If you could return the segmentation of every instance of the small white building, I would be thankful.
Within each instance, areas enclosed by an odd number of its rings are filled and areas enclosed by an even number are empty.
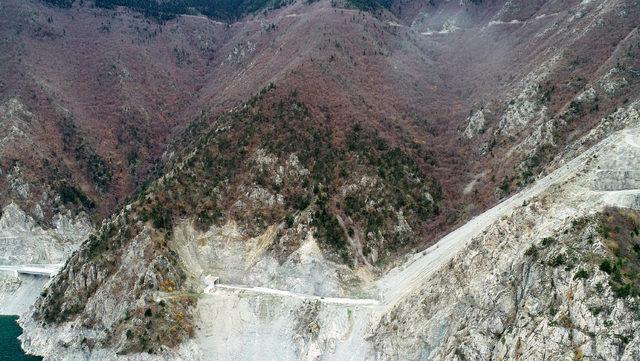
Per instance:
[[[208,275],[204,277],[204,281],[206,285],[205,289],[204,290],[205,293],[213,293],[215,290],[215,286],[220,283],[219,282],[219,277],[216,277],[212,275]]]

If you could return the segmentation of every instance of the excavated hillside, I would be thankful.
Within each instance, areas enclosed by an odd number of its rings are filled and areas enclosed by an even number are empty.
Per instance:
[[[605,206],[632,207],[637,203],[577,192],[594,173],[594,192],[618,183],[635,190],[633,154],[603,147],[602,139],[635,139],[635,132],[621,138],[617,130],[636,126],[640,85],[640,8],[635,0],[573,1],[515,1],[293,2],[238,15],[227,25],[192,9],[166,17],[138,8],[101,6],[108,2],[12,0],[1,5],[0,28],[3,63],[0,67],[0,137],[0,200],[3,206],[0,259],[12,264],[68,262],[22,321],[26,350],[52,358],[197,358],[256,359],[262,349],[283,353],[279,359],[331,359],[512,358],[539,356],[511,344],[540,321],[539,317],[517,323],[511,302],[504,307],[505,318],[491,337],[483,327],[494,298],[465,303],[461,298],[486,289],[477,284],[498,267],[530,267],[537,258],[521,258],[520,246],[537,242],[518,215],[537,223],[538,228],[583,235],[585,231],[545,217],[548,203],[532,210],[528,219],[512,200],[532,201],[538,193],[557,195],[552,207],[576,207],[580,224],[599,220],[588,212]],[[629,245],[623,247],[625,259],[606,274],[621,275],[609,287],[616,296],[623,287],[621,312],[627,321],[636,295]],[[590,152],[627,161],[632,169],[600,174],[594,168],[568,168],[566,163],[593,145]],[[547,281],[570,282],[544,267],[536,284],[545,292]],[[462,251],[481,244],[479,267],[469,267]],[[579,180],[569,185],[544,176],[556,168]],[[500,215],[517,223],[499,244]],[[600,358],[634,357],[600,348],[598,342],[590,348]],[[583,352],[587,338],[572,343],[556,340],[559,348]],[[589,260],[605,258],[605,250],[588,259],[577,257],[572,263],[586,268]],[[497,290],[511,282],[506,270],[491,288]],[[548,332],[575,334],[566,322]],[[460,239],[458,231],[438,239],[461,226],[475,230]],[[473,307],[464,323],[453,311]],[[31,250],[35,234],[47,252]],[[1,292],[16,292],[14,283],[4,281]],[[607,236],[597,239],[614,252]],[[595,302],[592,293],[575,302]],[[624,329],[627,341],[635,340],[635,333]],[[219,277],[223,289],[214,288],[213,277]],[[488,229],[484,237],[473,232]]]

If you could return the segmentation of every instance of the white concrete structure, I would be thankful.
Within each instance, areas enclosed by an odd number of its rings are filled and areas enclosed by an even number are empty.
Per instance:
[[[204,281],[207,286],[204,291],[206,293],[212,293],[215,291],[215,287],[219,284],[219,277],[216,277],[211,275],[207,275],[206,277],[205,275]]]
[[[0,266],[0,271],[12,272],[16,278],[20,274],[26,274],[30,275],[52,277],[56,275],[59,271],[62,268],[63,264],[38,264],[34,265],[10,265]]]

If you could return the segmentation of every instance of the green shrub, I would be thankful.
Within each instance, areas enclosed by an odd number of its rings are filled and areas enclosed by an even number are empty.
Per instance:
[[[81,190],[73,186],[69,185],[64,185],[59,188],[58,192],[63,203],[67,204],[72,203],[81,205],[87,209],[92,209],[95,207],[95,203]]]
[[[75,0],[42,0],[46,3],[56,7],[65,8],[70,8],[72,5],[74,1]]]
[[[615,266],[612,266],[611,262],[608,260],[606,259],[602,261],[599,267],[600,270],[608,274],[610,274],[615,270]]]
[[[529,247],[525,253],[525,255],[533,258],[537,257],[538,253],[538,251],[535,245],[531,245],[531,247]]]
[[[371,11],[378,10],[382,8],[390,8],[392,4],[392,0],[347,0],[350,5],[360,10],[367,11]]]
[[[589,277],[590,276],[588,271],[583,269],[581,269],[575,274],[574,279],[588,279]]]
[[[341,250],[346,248],[346,241],[339,223],[335,215],[327,210],[327,199],[321,196],[317,202],[318,209],[314,214],[312,225],[316,227],[316,236],[320,242],[324,243],[329,245],[337,250]]]
[[[550,245],[556,241],[554,237],[546,237],[542,239],[541,245],[544,247],[546,247]]]
[[[288,229],[292,227],[294,223],[294,219],[293,215],[289,214],[288,213],[285,217],[285,223]]]
[[[614,293],[618,298],[625,298],[630,296],[635,293],[635,291],[632,285],[627,283],[624,283],[620,285],[612,284],[611,286]]]
[[[549,265],[553,267],[557,267],[562,265],[565,264],[565,258],[564,254],[558,254],[550,261]]]
[[[504,176],[504,177],[499,187],[499,188],[504,194],[508,194],[510,191],[511,183],[510,179],[506,176]]]
[[[155,205],[150,214],[151,220],[154,228],[159,229],[170,230],[172,227],[172,216],[170,211],[164,208],[160,205]]]

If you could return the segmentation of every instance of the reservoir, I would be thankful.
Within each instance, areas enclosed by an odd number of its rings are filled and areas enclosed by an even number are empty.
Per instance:
[[[28,361],[43,360],[39,357],[26,355],[21,349],[19,340],[16,338],[23,332],[17,322],[18,316],[10,316],[0,315],[0,361]]]

